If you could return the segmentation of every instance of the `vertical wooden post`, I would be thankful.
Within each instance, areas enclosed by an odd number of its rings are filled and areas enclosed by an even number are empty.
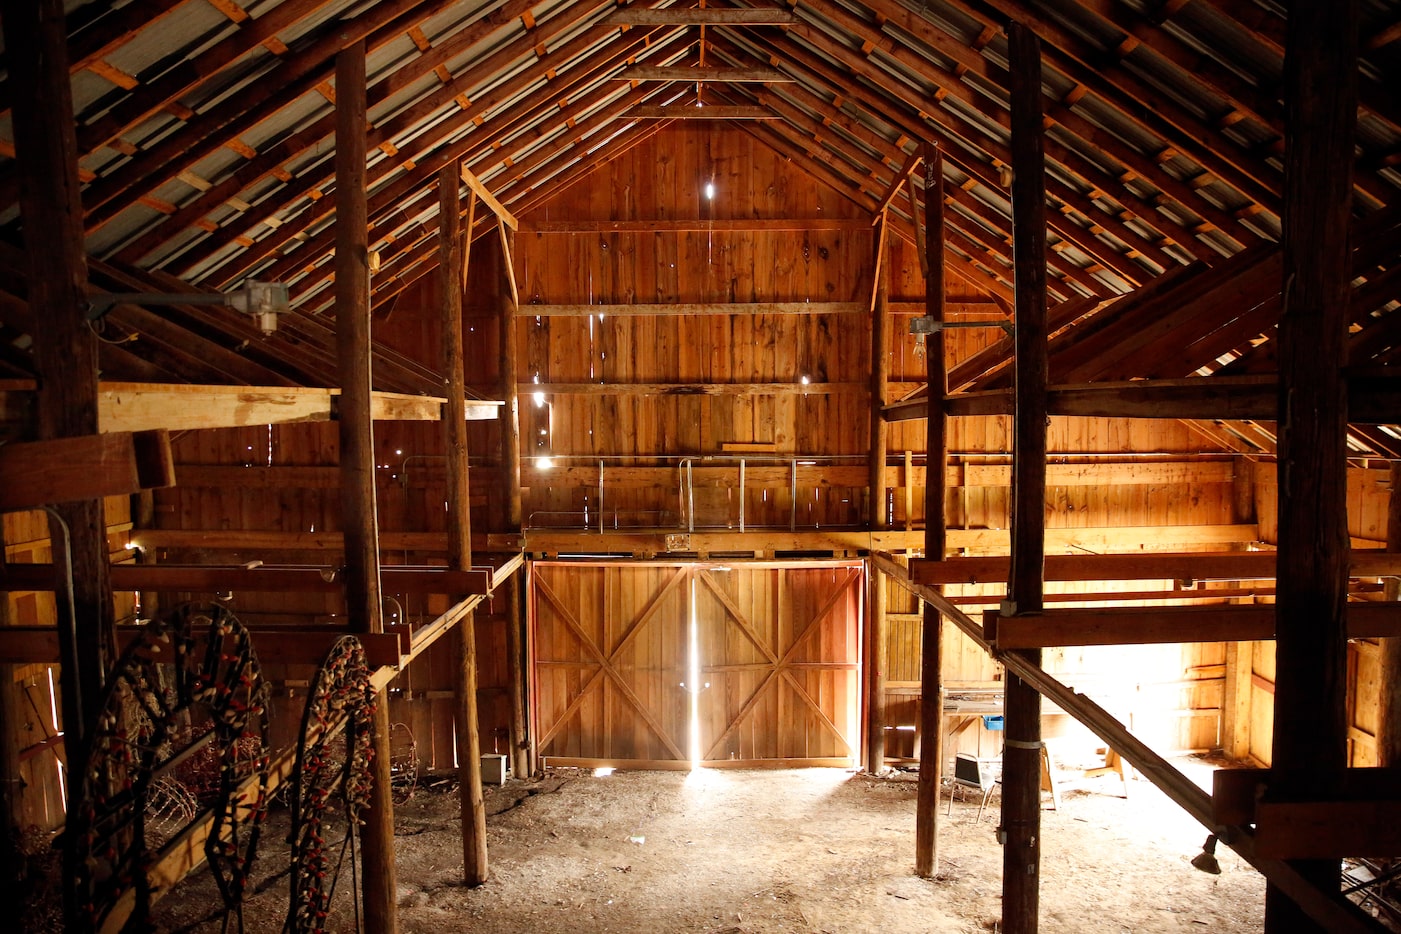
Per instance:
[[[505,501],[507,531],[520,533],[523,521],[519,397],[519,337],[517,327],[517,305],[509,287],[504,284],[509,272],[505,265],[513,262],[515,233],[507,228],[505,238],[501,243],[501,265],[496,278],[503,283],[497,292],[499,303],[499,335],[501,396],[505,403],[501,417],[501,459]],[[513,576],[508,591],[507,647],[511,718],[509,728],[512,773],[520,779],[532,775],[526,717],[527,671],[522,609],[523,591],[518,576]]]
[[[22,748],[21,725],[27,719],[24,689],[15,677],[20,666],[0,663],[0,898],[6,899],[5,904],[20,905],[25,881],[25,862],[20,849],[21,831],[25,825],[20,753]],[[0,628],[10,626],[8,595],[0,591]],[[0,571],[6,561],[0,548]]]
[[[1043,587],[1048,362],[1046,312],[1046,238],[1040,42],[1032,31],[1018,22],[1008,26],[1011,113],[1012,193],[1015,305],[1015,406],[1010,575],[1003,615],[1036,614],[1042,609]],[[1005,699],[1002,826],[1003,852],[1003,929],[1010,934],[1036,932],[1039,921],[1040,804],[1041,736],[1039,693],[1018,677],[1008,672]],[[1039,667],[1041,650],[1020,653]]]
[[[501,371],[501,394],[505,403],[502,415],[502,460],[507,507],[506,522],[508,530],[518,532],[522,526],[520,424],[518,383],[519,379],[519,337],[516,325],[517,304],[506,281],[509,274],[507,265],[513,263],[515,232],[507,228],[500,252],[500,268],[497,274],[502,283],[498,286]]]
[[[870,611],[868,615],[867,664],[867,724],[866,769],[872,774],[881,774],[885,767],[885,717],[884,702],[886,685],[885,662],[888,650],[887,608],[888,602],[885,575],[871,562],[869,577],[870,599]]]
[[[366,187],[366,107],[365,42],[361,40],[338,53],[336,64],[336,328],[341,387],[339,419],[341,498],[345,546],[347,615],[352,632],[375,633],[383,631],[371,399],[371,344]],[[362,875],[367,929],[392,934],[398,930],[393,832],[393,812],[389,768],[390,753],[387,697],[378,698],[372,729],[374,781],[363,830]]]
[[[1222,743],[1224,755],[1233,759],[1243,760],[1249,755],[1250,731],[1251,678],[1253,662],[1253,642],[1228,642],[1225,646],[1225,679],[1221,712],[1222,720]]]
[[[522,574],[511,576],[506,588],[507,612],[507,643],[511,717],[509,728],[511,748],[511,770],[515,777],[524,779],[533,774],[533,767],[530,761],[525,696],[527,685],[525,674],[527,667],[522,606],[524,589],[521,583]]]
[[[1346,515],[1346,387],[1341,371],[1346,362],[1347,310],[1350,292],[1349,241],[1357,100],[1358,0],[1295,0],[1287,22],[1284,94],[1286,151],[1282,224],[1283,310],[1279,328],[1278,554],[1277,559],[1276,663],[1272,768],[1283,779],[1271,784],[1283,795],[1328,795],[1335,790],[1346,764],[1346,602],[1350,543]],[[1264,928],[1269,932],[1323,930],[1276,888],[1268,887]],[[1338,859],[1293,862],[1295,868],[1324,892],[1337,893],[1341,885]]]
[[[872,530],[888,527],[885,497],[885,470],[888,429],[882,412],[889,372],[888,336],[889,326],[889,273],[888,218],[882,210],[872,255],[874,270],[871,339],[870,395],[871,399],[868,464],[868,527]],[[871,610],[869,617],[867,700],[867,769],[874,774],[882,773],[885,763],[884,713],[886,618],[886,587],[882,574],[873,570],[871,577]]]
[[[38,382],[38,434],[45,439],[97,434],[98,343],[86,320],[86,268],[76,144],[62,0],[6,0],[1,8],[11,87],[25,89],[14,96],[12,119],[20,208],[27,263],[28,302],[35,322],[34,351]],[[62,701],[66,756],[70,771],[82,768],[81,744],[87,721],[93,719],[115,642],[105,517],[102,499],[65,503],[56,508],[63,521],[50,520],[55,565],[61,563],[66,541],[71,541],[73,613],[62,593],[56,601],[60,648],[63,661]]]
[[[1401,768],[1401,638],[1380,639],[1381,661],[1381,677],[1379,703],[1379,734],[1377,738],[1378,765],[1385,767]],[[1391,490],[1388,513],[1387,551],[1401,552],[1401,464],[1393,463],[1390,470]],[[1385,597],[1393,602],[1401,598],[1401,580],[1393,577],[1387,579]]]
[[[917,798],[916,873],[923,878],[932,878],[937,870],[938,802],[944,754],[942,747],[942,614],[927,602],[923,606],[921,647],[920,766]],[[947,520],[945,512],[947,445],[944,405],[947,383],[944,330],[940,329],[926,335],[927,414],[925,508],[925,557],[940,561],[946,556]],[[925,210],[925,315],[938,325],[944,321],[944,211],[942,153],[934,144],[923,143]]]
[[[441,332],[446,402],[444,417],[447,472],[449,565],[462,571],[471,568],[472,560],[462,305],[463,246],[459,235],[461,170],[455,161],[439,171],[439,278],[441,286]],[[458,667],[455,689],[461,828],[464,858],[464,883],[473,886],[482,884],[488,877],[486,819],[481,776],[477,697],[477,670],[474,614],[468,613],[457,627]]]
[[[890,313],[888,299],[890,278],[889,269],[888,220],[883,210],[878,222],[879,229],[873,251],[873,261],[875,277],[872,310],[870,388],[871,406],[868,461],[868,485],[869,489],[868,526],[871,530],[887,528],[885,468],[888,428],[882,412],[889,375],[888,333]]]

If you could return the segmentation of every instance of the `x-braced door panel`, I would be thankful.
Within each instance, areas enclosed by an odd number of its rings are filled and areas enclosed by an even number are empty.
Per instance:
[[[619,760],[688,763],[689,700],[679,684],[685,680],[689,611],[689,573],[682,567],[536,563],[533,578],[536,727],[540,754],[552,758],[586,760],[602,764]]]
[[[674,767],[731,762],[845,766],[855,761],[858,731],[862,566],[844,562],[712,565],[598,564],[537,562],[533,567],[533,604],[536,733],[541,754],[560,764],[601,765],[624,762]]]
[[[798,566],[737,565],[727,569],[696,569],[695,599],[700,667],[708,686],[698,698],[702,761],[787,762],[793,764],[850,765],[855,759],[858,739],[860,624],[863,573],[859,565],[833,563]]]

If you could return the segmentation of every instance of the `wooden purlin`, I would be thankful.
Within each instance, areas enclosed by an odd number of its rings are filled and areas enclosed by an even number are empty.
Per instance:
[[[104,320],[110,324],[108,340],[119,340],[122,334],[137,333],[145,343],[140,352],[164,368],[174,380],[207,381],[216,373],[220,381],[291,385],[306,378],[306,370],[291,368],[263,353],[263,348],[274,345],[266,341],[251,320],[224,310],[183,306],[164,307],[159,314],[128,303],[114,306]],[[127,276],[102,261],[89,256],[89,295],[105,291],[167,291],[143,276]],[[23,291],[18,283],[22,276],[23,256],[14,248],[0,243],[0,265],[17,283],[3,286],[5,290]],[[15,294],[13,308],[6,311],[4,316],[25,332],[32,332],[33,324],[25,298]],[[102,343],[98,354],[109,355],[124,348],[124,344]],[[242,341],[254,345],[243,351],[236,349]]]
[[[133,265],[161,245],[200,221],[234,196],[263,180],[284,171],[283,165],[302,156],[319,141],[330,136],[333,130],[329,115],[297,130],[289,136],[262,150],[193,198],[178,207],[174,213],[156,223],[133,241],[125,243],[115,259]],[[397,70],[393,77],[427,74],[468,38],[488,34],[472,29],[456,33]],[[489,14],[480,21],[489,24],[517,6],[527,6],[530,0],[514,0],[511,4]],[[378,102],[393,85],[389,78],[372,88],[372,97]],[[174,175],[188,167],[183,159],[167,164],[167,174]],[[265,104],[256,112],[264,114],[269,105]],[[371,48],[376,45],[377,34],[370,41]],[[237,98],[230,104],[242,104]]]
[[[283,171],[283,164],[300,158],[332,133],[331,115],[305,126],[257,154],[204,192],[178,207],[176,212],[124,247],[118,254],[118,259],[133,263],[199,221],[229,199],[251,186]],[[393,134],[408,129],[424,104],[444,105],[453,98],[453,87],[448,85],[433,92],[422,102],[369,130],[371,143],[379,144]],[[456,45],[454,41],[442,42],[395,73],[394,78],[430,71],[440,54]],[[317,171],[296,178],[287,178],[283,191],[303,195],[325,181]],[[393,88],[390,77],[376,83],[370,95],[377,101]]]
[[[84,124],[78,138],[80,152],[89,154],[117,139],[124,131],[135,126],[197,87],[205,80],[235,62],[258,45],[305,20],[327,4],[329,0],[287,0],[263,15],[240,24],[232,32],[196,57],[183,61],[124,98],[100,117]]]
[[[1217,117],[1218,123],[1247,117],[1272,131],[1274,138],[1256,148],[1275,154],[1283,153],[1284,129],[1279,99],[1260,86],[1253,84],[1210,56],[1202,56],[1171,29],[1162,28],[1167,21],[1152,22],[1137,13],[1100,0],[1077,0],[1100,23],[1110,24],[1193,78],[1202,82],[1226,100],[1228,108]],[[1396,98],[1370,82],[1362,84],[1360,77],[1358,112],[1388,124],[1393,131],[1401,128],[1395,108]],[[1360,202],[1374,207],[1395,197],[1396,191],[1367,173],[1359,173],[1354,180],[1354,195]],[[1239,144],[1232,146],[1229,138],[1216,134],[1199,138],[1212,142],[1212,149],[1238,156]],[[1266,46],[1258,48],[1283,70],[1283,48]],[[1257,168],[1252,174],[1262,175],[1261,181],[1267,184],[1270,176]],[[1213,166],[1198,158],[1206,171],[1214,171]],[[1259,203],[1268,206],[1264,200],[1254,198]],[[1241,189],[1249,198],[1251,192]]]
[[[930,135],[953,152],[963,170],[980,177],[977,160],[957,155],[968,149],[986,151],[995,160],[1005,163],[1010,160],[1010,154],[1004,145],[987,137],[980,129],[946,109],[937,108],[928,116],[937,121],[938,126],[932,127],[925,121],[926,112],[912,96],[901,96],[898,105],[892,109],[889,102],[876,102],[858,86],[853,86],[829,66],[797,47],[784,49],[781,61],[784,67],[802,74],[806,83],[822,86],[840,99],[851,99],[880,121],[889,122],[893,116],[903,117],[900,126],[907,136]],[[1099,177],[1104,171],[1071,150],[1052,145],[1052,153],[1071,169],[1089,177]],[[1127,203],[1141,204],[1140,222],[1145,221],[1161,229],[1170,227],[1171,222],[1158,215],[1155,207],[1139,200],[1129,189],[1123,188]],[[1216,256],[1215,252],[1199,242],[1183,227],[1178,235],[1179,240],[1200,256]],[[795,85],[783,93],[798,96],[808,93],[802,85]],[[806,101],[809,110],[816,106],[813,101]],[[991,176],[983,179],[985,184],[993,182]]]
[[[1047,178],[1048,190],[1064,207],[1060,211],[1074,210],[1084,218],[1086,227],[1098,226],[1163,268],[1170,269],[1179,262],[1166,254],[1159,243],[1152,242],[1133,229],[1115,213],[1095,206],[1091,199],[1058,178]],[[835,124],[858,141],[879,151],[886,151],[891,143],[854,119],[849,113],[833,106],[802,85],[795,85],[784,89],[783,96],[791,98],[799,105],[800,110],[819,118],[824,125]],[[995,169],[967,156],[946,153],[946,160],[990,190],[1000,192],[1004,191]],[[768,103],[780,96],[770,93],[760,93],[757,100]]]
[[[788,138],[745,125],[740,125],[743,129],[772,148],[802,164],[809,151]],[[955,245],[965,247],[969,253],[992,254],[988,261],[990,268],[994,264],[1001,268],[1010,267],[1010,261],[1003,254],[983,245],[972,241],[969,234],[963,229],[950,225],[948,240]],[[847,180],[809,162],[804,166],[806,170],[835,189],[847,195],[864,210],[870,210],[874,203],[875,197],[873,193],[868,195],[869,201],[853,195],[846,190],[850,188]],[[1010,298],[1010,282],[1002,278],[990,281],[982,280],[970,273],[969,280],[978,287],[991,290]],[[892,229],[909,241],[913,243],[913,233],[907,220],[903,218],[892,218]],[[978,229],[970,226],[969,231]]]
[[[869,172],[862,166],[859,152],[829,132],[811,116],[783,102],[775,94],[763,98],[794,127],[803,130],[814,142],[796,139],[785,130],[777,130],[776,135],[783,136],[795,148],[788,150],[796,155],[799,149],[811,159],[831,153],[839,162],[824,161],[832,174],[816,172],[827,181],[843,180],[853,187],[863,186],[867,193],[877,197],[876,210],[892,196],[909,165],[894,171],[886,188],[882,190],[877,187],[880,180],[874,169]],[[958,227],[963,236],[980,241],[983,248],[997,253],[1004,263],[1008,261],[1000,243],[995,247],[985,231],[985,226],[997,232],[1004,242],[1008,237],[1005,218],[998,216],[980,202],[970,203],[970,196],[956,189],[949,197],[957,201],[968,215]],[[1088,291],[1107,291],[1106,285],[1095,280],[1073,263],[1057,261],[1056,269],[1063,278],[1078,280]],[[865,141],[883,153],[881,171],[899,164],[902,151],[883,141]],[[1061,232],[1068,236],[1078,248],[1092,256],[1102,248],[1092,246],[1081,237],[1079,229],[1069,224]]]
[[[1064,74],[1078,89],[1089,88],[1091,93],[1132,118],[1147,131],[1163,137],[1165,146],[1182,152],[1256,202],[1278,213],[1277,173],[1261,158],[1226,136],[1221,127],[1205,121],[1168,96],[1152,90],[1128,68],[1116,68],[1114,81],[1103,81],[1105,56],[1095,55],[1095,64],[1087,67],[1052,48],[1047,50],[1047,64]],[[975,69],[986,79],[1000,85],[999,75],[990,61],[962,42],[937,29],[932,23],[888,0],[870,0],[869,7],[966,68]],[[1038,34],[1051,44],[1050,34],[1038,30]]]
[[[500,158],[488,141],[483,143],[474,133],[462,141],[451,145],[380,189],[371,199],[370,214],[376,229],[371,235],[376,242],[401,222],[401,211],[429,206],[430,200],[424,184],[440,166],[461,155],[469,167],[485,172],[489,166],[479,160]],[[586,66],[562,71],[557,78],[504,112],[492,114],[483,127],[487,133],[507,137],[524,129],[541,114],[549,114],[562,125],[566,119],[558,114],[558,100],[568,98],[624,59],[646,40],[644,36],[618,48],[614,58]],[[330,229],[319,231],[305,244],[259,274],[276,279],[325,261],[331,245]],[[593,89],[577,104],[581,110],[607,99],[608,89]],[[311,223],[312,217],[302,222],[290,223],[279,229],[278,236],[291,227],[290,237]],[[550,54],[565,55],[576,44],[580,50],[588,46],[579,41]],[[524,78],[536,78],[535,69],[528,69]],[[508,203],[516,196],[507,194]]]
[[[90,234],[117,215],[132,200],[153,192],[227,143],[256,128],[333,76],[333,61],[336,51],[352,41],[365,36],[371,52],[446,6],[450,0],[436,0],[427,8],[413,0],[395,0],[374,5],[349,22],[341,22],[317,41],[278,59],[272,68],[258,79],[277,89],[250,109],[246,95],[237,93],[189,117],[182,125],[91,185],[85,190],[85,225]],[[202,84],[186,97],[221,96],[222,91],[210,92]],[[207,84],[223,76],[217,72]]]
[[[953,112],[936,109],[932,116],[940,122],[939,129],[929,126],[922,117],[913,115],[916,105],[912,98],[902,98],[902,103],[912,111],[902,126],[907,137],[933,133],[933,137],[945,144],[957,139],[953,147],[959,167],[993,188],[1001,188],[992,177],[985,174],[978,161],[956,155],[967,146],[978,147],[992,155],[993,160],[1010,161],[1010,154],[1006,147],[987,137],[976,127],[955,116]],[[801,71],[806,71],[806,81],[813,81],[814,77],[840,98],[851,98],[886,123],[891,119],[890,106],[881,106],[863,97],[860,88],[851,87],[810,55],[804,55],[796,49],[784,49],[782,62],[790,69],[799,62]],[[1091,167],[1089,163],[1067,150],[1057,154],[1082,172]],[[1057,229],[1074,240],[1083,238],[1067,223]],[[785,92],[800,98],[807,94],[806,88],[796,85]],[[1195,248],[1199,245],[1185,229],[1180,236]],[[1123,224],[1116,217],[1102,222],[1112,227]],[[1131,239],[1139,236],[1121,229],[1114,231]],[[1164,228],[1163,218],[1153,217],[1151,223]],[[800,113],[788,112],[789,120],[802,120]],[[807,109],[822,106],[805,98]],[[775,105],[776,95],[760,96]],[[1145,203],[1145,210],[1152,213],[1153,209]],[[826,141],[829,134],[818,132]],[[1096,210],[1096,219],[1105,216]],[[1206,250],[1205,255],[1216,255],[1213,251]],[[1093,169],[1094,176],[1100,174],[1100,169]],[[919,130],[911,129],[918,124]],[[835,119],[846,119],[839,115]]]
[[[490,81],[495,69],[523,55],[531,54],[533,65],[462,110],[431,128],[432,140],[441,140],[475,122],[473,118],[509,102],[524,88],[552,71],[566,77],[561,87],[551,82],[525,100],[536,110],[557,104],[565,86],[574,86],[580,68],[569,66],[597,42],[597,37],[586,33],[541,57],[532,52],[541,37],[533,34],[518,38],[487,59],[474,63],[474,68],[458,76],[438,97],[430,95],[431,106],[414,121],[452,101],[457,91]],[[331,204],[309,206],[300,214],[235,257],[237,264],[225,263],[213,272],[225,284],[316,221],[322,221],[330,214]],[[474,132],[462,140],[436,150],[433,158],[420,162],[389,186],[384,186],[372,197],[371,212],[374,217],[385,209],[386,194],[408,183],[416,191],[443,165],[471,151],[477,144],[485,145]],[[304,173],[281,190],[273,210],[284,210],[312,188],[327,181],[322,171]],[[236,236],[246,235],[262,221],[250,217],[245,224],[232,224],[205,240],[205,252],[227,247]],[[370,130],[369,143],[376,145],[389,139],[388,132],[405,133],[412,127],[392,117],[380,127]],[[372,185],[398,170],[392,159],[377,164],[370,181]],[[647,37],[635,37],[619,43],[618,51],[624,59],[628,50],[645,42]],[[296,251],[304,261],[313,257],[301,252],[306,247]],[[420,137],[416,145],[427,147],[430,142]],[[516,104],[508,113],[524,109],[523,104]],[[557,26],[552,19],[548,26],[552,33]],[[582,68],[599,70],[590,63]],[[403,191],[389,197],[402,198]]]
[[[1066,130],[1079,136],[1090,146],[1120,163],[1133,173],[1148,180],[1192,212],[1207,218],[1219,228],[1249,242],[1255,239],[1252,233],[1239,225],[1229,213],[1212,205],[1185,183],[1168,174],[1153,160],[1129,149],[1108,134],[1062,108],[1053,108],[1051,114]],[[913,109],[924,112],[908,86],[894,86],[889,72],[876,69],[868,58],[857,53],[816,27],[801,25],[785,30],[784,44],[800,38],[854,73],[863,76]],[[979,112],[987,112],[985,100],[952,74],[941,75],[934,73],[927,59],[895,53],[894,58]],[[1048,139],[1045,149],[1049,160],[1061,163],[1068,148]],[[1008,113],[1000,107],[987,115],[1004,128],[1008,126]],[[953,119],[945,108],[939,108],[928,115],[945,124]],[[877,33],[877,47],[895,51],[893,39]],[[986,135],[979,131],[974,138],[974,145],[984,145]],[[855,27],[859,32],[870,33],[870,27]],[[1103,175],[1102,168],[1095,177]]]
[[[547,179],[549,184],[527,189],[520,199],[507,202],[516,213],[522,214],[585,178],[600,164],[619,155],[668,126],[670,121],[649,121],[611,139],[602,149],[593,152],[594,158],[587,161],[570,153],[568,158],[573,164]],[[395,290],[375,295],[376,305],[389,300],[400,291],[437,267],[431,251],[425,248],[419,251],[419,256],[411,258],[408,270],[401,274],[400,281]],[[468,232],[468,236],[479,236],[483,231]]]

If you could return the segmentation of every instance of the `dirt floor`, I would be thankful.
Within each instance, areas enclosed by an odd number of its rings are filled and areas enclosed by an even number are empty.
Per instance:
[[[404,932],[739,932],[996,931],[1000,914],[1001,850],[995,840],[997,798],[979,823],[977,797],[953,803],[953,818],[941,816],[939,878],[926,882],[912,875],[916,781],[911,773],[883,779],[829,768],[791,771],[618,772],[609,776],[555,769],[540,780],[487,788],[491,879],[477,890],[459,884],[462,864],[455,784],[448,780],[421,783],[396,812],[400,921]],[[1097,778],[1067,787],[1059,810],[1043,811],[1042,932],[1248,932],[1262,929],[1264,879],[1222,846],[1219,877],[1194,870],[1188,860],[1199,852],[1206,833],[1146,781],[1132,781],[1127,801],[1116,778]],[[287,884],[278,829],[268,828],[255,894],[245,909],[247,931],[277,931],[286,908]],[[219,931],[209,917],[213,888],[194,877],[157,905],[159,931]],[[355,930],[345,878],[341,879],[334,930]]]

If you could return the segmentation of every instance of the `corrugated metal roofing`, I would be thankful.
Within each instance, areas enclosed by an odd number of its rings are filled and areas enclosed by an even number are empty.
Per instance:
[[[696,86],[616,81],[629,63],[698,64],[700,52],[695,28],[605,24],[617,9],[689,5],[558,0],[262,0],[135,0],[121,4],[68,3],[71,53],[85,57],[73,75],[90,253],[110,272],[136,276],[175,275],[201,288],[222,289],[251,276],[285,279],[306,314],[328,312],[333,212],[334,53],[346,40],[368,37],[371,227],[385,264],[375,290],[380,302],[433,268],[437,168],[461,156],[509,208],[529,211],[550,189],[621,153],[643,130],[626,113],[636,103],[694,102]],[[1279,235],[1284,8],[1269,0],[862,0],[807,0],[778,8],[795,13],[792,26],[715,27],[706,30],[706,64],[777,67],[793,84],[705,86],[700,100],[765,106],[781,119],[743,124],[745,129],[869,209],[924,137],[942,144],[953,200],[948,248],[958,270],[1005,294],[1010,284],[1009,209],[1002,169],[1008,156],[1005,22],[1014,17],[1035,28],[1043,42],[1051,242],[1057,245],[1050,283],[1053,299],[1120,293],[1186,262],[1218,259]],[[1394,208],[1401,196],[1401,0],[1364,0],[1357,191],[1359,216]],[[14,244],[20,236],[12,165],[0,154],[0,232]],[[263,348],[271,358],[294,358],[295,326]],[[908,200],[890,206],[896,232],[913,234]],[[1397,301],[1383,290],[1372,320],[1389,323]],[[8,111],[0,116],[0,153],[9,149]],[[225,334],[230,344],[247,337],[236,321]],[[0,104],[24,91],[5,83]]]

